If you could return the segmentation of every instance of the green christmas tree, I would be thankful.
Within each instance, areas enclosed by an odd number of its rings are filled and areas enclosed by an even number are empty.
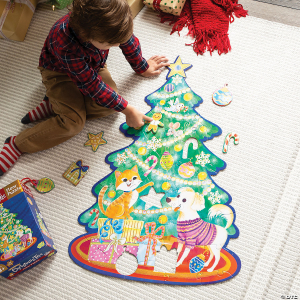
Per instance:
[[[177,247],[179,253],[183,253],[176,266],[176,273],[185,273],[188,277],[192,273],[199,272],[201,268],[211,266],[206,270],[212,275],[220,260],[219,268],[224,264],[228,274],[237,274],[240,268],[239,258],[232,252],[225,248],[230,239],[238,236],[238,230],[234,223],[235,216],[233,208],[229,206],[232,197],[214,182],[212,176],[226,167],[226,163],[215,155],[205,146],[204,142],[222,134],[221,128],[199,115],[195,109],[202,102],[202,98],[193,92],[187,84],[185,71],[189,69],[192,65],[182,63],[179,56],[176,61],[170,65],[166,83],[160,88],[144,99],[152,108],[146,115],[152,118],[152,122],[146,124],[140,128],[130,128],[125,122],[120,129],[125,135],[131,137],[135,140],[127,147],[107,155],[106,160],[113,171],[94,185],[92,191],[99,200],[79,216],[79,223],[86,226],[87,235],[92,236],[101,243],[108,239],[117,246],[119,242],[134,248],[136,236],[139,242],[145,241],[147,247],[146,256],[150,255],[151,249],[157,245],[158,241],[167,246]],[[191,214],[191,222],[200,222],[206,229],[202,231],[210,232],[203,240],[191,248],[193,252],[185,251],[189,247],[182,248],[182,239],[179,235],[178,228],[183,215],[183,204],[188,200],[180,198],[182,191],[191,192],[201,205],[197,206]],[[146,204],[141,197],[149,193],[150,188],[154,189],[156,193],[163,193],[160,204],[146,209]],[[80,248],[72,247],[83,237],[79,237],[72,242],[70,247],[74,261],[85,267],[86,264],[76,258],[73,254]],[[225,280],[230,277],[226,275],[223,268],[217,279],[212,277],[204,277],[210,282]],[[214,238],[224,236],[218,250],[213,244]],[[207,244],[210,248],[212,255],[207,258],[203,249]],[[190,281],[199,284],[200,277],[193,277]],[[153,273],[144,277],[148,279],[158,275]],[[217,229],[217,225],[221,227],[218,234],[212,232]],[[202,255],[201,258],[196,256],[192,260],[189,255]],[[181,203],[177,205],[175,199],[181,199]],[[211,267],[213,255],[216,263]],[[223,256],[223,260],[219,259],[221,250]],[[178,277],[177,282],[182,282],[182,277]],[[207,243],[207,239],[211,233],[211,240]],[[153,249],[154,257],[157,252]]]
[[[18,233],[19,230],[25,231],[27,227],[22,225],[22,220],[20,220],[16,219],[17,215],[18,214],[11,213],[10,214],[9,209],[4,208],[2,204],[0,204],[0,253],[5,253],[12,248],[15,243],[19,244],[20,242],[20,236]]]
[[[134,207],[131,217],[135,220],[150,222],[161,220],[165,227],[165,236],[172,235],[176,236],[176,222],[178,214],[173,211],[166,201],[167,196],[175,195],[180,188],[189,186],[205,197],[205,209],[199,212],[201,218],[206,221],[208,212],[213,205],[229,203],[231,199],[228,193],[216,185],[211,177],[226,167],[226,163],[211,152],[204,146],[203,142],[221,134],[221,129],[216,125],[204,119],[193,109],[202,102],[202,98],[191,90],[185,80],[185,71],[192,65],[182,64],[179,56],[171,66],[171,70],[167,77],[167,81],[160,89],[146,97],[146,102],[155,108],[146,114],[158,122],[151,124],[146,124],[138,129],[130,128],[125,122],[121,129],[126,135],[133,136],[135,140],[130,146],[108,155],[106,160],[115,171],[93,187],[93,193],[97,196],[104,185],[108,186],[107,192],[104,197],[104,208],[122,195],[124,191],[116,189],[116,181],[115,172],[116,171],[123,172],[137,165],[142,184],[153,181],[155,192],[166,194],[161,200],[161,207],[152,207],[146,211],[144,201],[139,198]],[[105,218],[97,203],[81,215],[79,219],[80,223],[87,225],[87,231],[97,228],[97,223],[93,222],[97,213],[91,213],[92,210],[99,211],[99,217]],[[213,223],[222,226],[225,222],[225,218],[221,215],[214,218]],[[227,231],[232,237],[237,232],[233,224]],[[149,193],[150,186],[139,195],[143,196]]]

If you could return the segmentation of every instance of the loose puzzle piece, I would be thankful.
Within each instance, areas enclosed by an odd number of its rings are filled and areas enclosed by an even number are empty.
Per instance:
[[[107,143],[107,142],[103,137],[104,132],[102,130],[100,133],[96,134],[88,133],[88,136],[89,140],[83,145],[86,146],[91,146],[93,151],[96,152],[99,146]]]
[[[35,189],[39,192],[42,193],[46,193],[51,191],[55,186],[54,182],[49,178],[45,178],[47,177],[37,180],[28,178],[25,178],[20,181],[23,186],[28,183],[30,182]],[[28,192],[28,190],[25,191]],[[31,193],[30,194],[31,196]]]
[[[180,57],[171,65],[166,84],[146,97],[146,101],[153,109],[147,113],[156,123],[146,124],[140,128],[129,128],[126,123],[121,126],[121,131],[135,139],[129,146],[108,155],[106,161],[113,171],[94,185],[92,191],[97,199],[96,203],[79,216],[79,223],[86,227],[87,233],[73,240],[69,248],[70,257],[82,267],[98,273],[120,278],[157,283],[194,285],[220,282],[238,274],[240,267],[240,261],[237,255],[226,248],[231,238],[238,238],[238,230],[234,223],[236,214],[230,204],[231,196],[214,182],[211,175],[217,175],[219,171],[226,167],[226,163],[215,155],[204,145],[205,141],[221,134],[221,129],[213,123],[205,119],[196,112],[195,108],[203,100],[190,89],[185,80],[185,72],[191,65],[182,63]],[[173,273],[154,271],[157,255],[163,245],[169,250],[177,249],[177,260]],[[116,263],[125,250],[137,258],[138,266],[132,275],[121,275],[116,269]],[[150,189],[161,195],[160,206],[145,202]]]
[[[233,97],[231,93],[228,89],[227,84],[222,88],[217,90],[213,93],[212,99],[215,104],[221,106],[225,106],[231,103],[233,99]]]
[[[233,133],[228,133],[225,138],[223,146],[223,153],[227,153],[228,151],[228,145],[231,138],[235,139],[234,140],[234,144],[237,145],[239,144],[239,137],[237,133],[235,133],[231,132]]]
[[[78,160],[77,162],[73,162],[63,175],[63,177],[67,179],[69,181],[74,185],[77,186],[78,184],[86,174],[88,172],[89,166],[83,166],[83,164],[82,160]]]

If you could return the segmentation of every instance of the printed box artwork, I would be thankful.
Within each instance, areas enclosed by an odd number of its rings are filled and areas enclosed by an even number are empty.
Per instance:
[[[0,275],[9,279],[13,279],[18,275],[36,265],[46,258],[56,253],[55,247],[37,205],[28,188],[17,180],[0,190]]]

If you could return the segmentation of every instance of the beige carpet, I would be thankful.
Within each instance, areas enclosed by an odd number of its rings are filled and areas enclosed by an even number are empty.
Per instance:
[[[90,272],[74,264],[68,255],[68,245],[73,238],[84,233],[84,228],[77,223],[77,216],[96,202],[91,193],[92,185],[110,172],[109,168],[103,161],[107,154],[130,144],[132,140],[123,136],[119,131],[119,125],[125,120],[121,114],[98,120],[88,122],[84,130],[70,141],[41,153],[22,156],[18,162],[0,181],[1,188],[17,179],[28,177],[37,179],[46,176],[54,180],[56,187],[52,192],[42,195],[34,191],[34,195],[58,250],[57,254],[12,281],[0,278],[0,299],[24,299],[28,300],[53,299],[242,299],[277,299],[285,295],[300,295],[300,256],[299,252],[300,208],[300,124],[299,120],[300,104],[299,97],[300,59],[300,28],[275,23],[251,17],[236,20],[230,27],[231,53],[221,56],[217,54],[197,56],[190,47],[183,45],[189,40],[177,35],[169,36],[170,28],[167,24],[160,24],[155,12],[144,8],[135,20],[135,33],[140,39],[144,56],[148,58],[155,54],[166,54],[172,62],[180,54],[184,63],[192,63],[194,67],[187,72],[187,82],[194,92],[202,96],[205,102],[196,110],[204,117],[220,126],[223,131],[223,135],[205,144],[211,151],[226,161],[228,167],[214,178],[217,184],[230,193],[233,199],[232,204],[236,212],[236,224],[241,232],[239,238],[229,242],[228,248],[236,253],[242,261],[241,271],[235,278],[220,284],[201,286],[168,286],[115,279]],[[28,127],[20,123],[21,118],[31,108],[36,106],[43,99],[44,89],[37,67],[40,51],[51,25],[67,11],[51,11],[46,5],[40,5],[34,15],[25,42],[21,43],[0,40],[0,142]],[[113,49],[109,56],[108,65],[122,95],[145,113],[150,109],[142,99],[165,83],[166,70],[158,78],[148,79],[134,74],[119,49]],[[90,167],[90,171],[76,188],[61,176],[73,160],[81,159]],[[234,96],[233,102],[228,107],[218,107],[211,102],[213,90],[227,83]],[[89,132],[96,133],[103,130],[108,143],[95,152],[83,146]],[[224,155],[221,151],[225,134],[235,130],[240,136],[240,144],[236,146],[230,145],[228,153]],[[158,268],[174,268],[174,253],[169,254],[165,251],[159,255]],[[120,268],[125,272],[128,266],[125,262]]]

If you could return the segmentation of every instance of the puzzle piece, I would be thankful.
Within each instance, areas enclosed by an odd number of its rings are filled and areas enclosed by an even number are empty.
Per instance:
[[[91,146],[93,151],[96,152],[99,146],[107,143],[107,142],[103,137],[104,133],[102,130],[101,132],[96,134],[90,133],[88,133],[88,136],[89,140],[83,145],[86,146]]]
[[[78,160],[77,162],[73,162],[63,175],[63,177],[67,179],[69,181],[74,185],[77,186],[82,179],[87,173],[89,168],[89,166],[83,166],[83,164],[82,160]]]

